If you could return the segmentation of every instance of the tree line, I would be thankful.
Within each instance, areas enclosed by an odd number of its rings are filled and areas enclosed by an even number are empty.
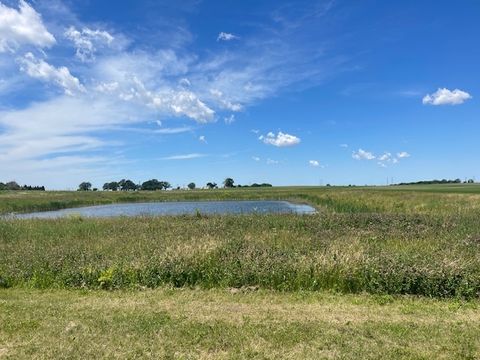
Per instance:
[[[0,182],[0,191],[3,190],[14,190],[35,191],[45,191],[45,187],[43,186],[36,186],[26,185],[20,186],[17,182],[13,181],[10,181],[6,183]]]
[[[457,179],[451,180],[444,179],[440,180],[434,179],[436,180],[428,180],[413,182],[404,182],[393,185],[421,185],[442,184],[461,184],[462,180],[458,178]],[[474,179],[469,179],[462,182],[465,183],[471,184],[475,183]]]
[[[156,179],[151,179],[139,184],[134,183],[132,180],[127,179],[123,179],[119,181],[106,182],[102,188],[105,191],[135,191],[139,190],[148,191],[167,190],[172,188],[171,184],[167,181],[160,181]],[[259,184],[255,183],[251,185],[235,185],[233,178],[226,178],[223,182],[223,188],[248,187],[272,187],[272,184],[264,183]],[[78,187],[78,191],[97,191],[97,188],[92,188],[92,184],[89,182],[82,182]],[[209,182],[204,186],[208,189],[215,189],[219,187],[216,182]],[[188,189],[193,190],[197,188],[196,183],[192,182],[187,185]],[[180,190],[180,186],[175,189]]]

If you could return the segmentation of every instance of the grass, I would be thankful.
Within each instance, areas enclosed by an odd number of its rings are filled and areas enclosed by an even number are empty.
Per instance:
[[[329,289],[344,292],[362,292],[397,294],[411,294],[438,297],[476,298],[480,292],[479,239],[471,234],[480,234],[480,225],[475,217],[462,220],[391,214],[340,214],[327,212],[315,216],[275,215],[150,217],[105,219],[13,220],[0,222],[0,282],[4,287],[19,286],[42,288],[104,288],[113,289],[146,287],[153,288],[164,285],[211,288],[218,287],[236,287],[258,285],[264,288],[286,291]]]
[[[0,356],[6,359],[97,358],[232,359],[417,359],[474,359],[480,356],[480,311],[478,302],[442,301],[418,298],[363,295],[339,295],[322,292],[305,292],[281,293],[261,290],[253,291],[166,289],[109,292],[101,291],[8,289],[0,291]]]
[[[475,200],[480,194],[480,184],[452,184],[446,185],[399,186],[387,187],[292,187],[218,189],[214,190],[135,192],[102,192],[50,191],[46,192],[6,191],[0,191],[0,214],[53,210],[83,206],[119,203],[159,201],[172,201],[221,200],[288,199],[296,201],[307,202],[319,206],[327,206],[334,210],[341,212],[416,212],[445,212],[449,213],[462,209],[461,205],[467,205],[467,211],[472,206],[479,210],[480,206]]]
[[[145,193],[112,196],[135,196],[160,199],[207,198],[286,198],[313,203],[319,210],[319,214],[311,216],[281,215],[195,216],[94,219],[72,218],[53,220],[4,220],[0,222],[0,287],[20,286],[39,288],[101,288],[114,289],[163,286],[215,288],[253,286],[282,291],[315,290],[333,290],[345,293],[409,294],[436,297],[477,298],[480,293],[480,221],[480,195],[402,192],[384,190],[356,189],[283,188],[270,190],[236,190],[212,192]],[[75,195],[90,200],[93,193]],[[99,199],[113,195],[99,193]],[[49,196],[35,193],[32,198]],[[24,196],[7,194],[7,198]]]
[[[480,357],[480,299],[480,194],[476,185],[436,186],[416,190],[411,187],[365,188],[318,188],[314,187],[123,193],[90,192],[0,193],[0,213],[25,212],[73,206],[135,201],[266,199],[285,199],[312,204],[318,209],[318,214],[305,216],[287,215],[192,216],[89,219],[79,217],[51,220],[22,220],[0,219],[0,358],[224,358],[345,358],[472,359]]]

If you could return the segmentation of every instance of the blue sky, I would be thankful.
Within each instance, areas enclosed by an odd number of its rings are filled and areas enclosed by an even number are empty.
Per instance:
[[[0,181],[10,180],[57,189],[74,188],[83,180],[100,187],[106,181],[130,178],[138,183],[154,177],[181,186],[193,181],[200,186],[211,180],[220,183],[226,177],[233,177],[237,183],[268,182],[276,185],[375,184],[438,178],[480,178],[480,91],[479,2],[475,0],[449,1],[312,1],[122,1],[0,0]]]

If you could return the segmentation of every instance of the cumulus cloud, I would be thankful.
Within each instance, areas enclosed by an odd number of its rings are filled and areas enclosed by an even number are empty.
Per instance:
[[[278,132],[276,136],[273,132],[269,132],[266,136],[262,135],[258,138],[266,144],[272,145],[278,147],[288,147],[296,145],[300,143],[302,141],[296,136],[281,132]]]
[[[49,64],[42,59],[37,58],[30,52],[18,59],[22,71],[32,77],[48,83],[53,83],[62,88],[67,95],[73,95],[76,93],[85,91],[84,86],[80,83],[79,79],[73,76],[70,72],[68,68],[64,66],[57,68]]]
[[[48,31],[43,23],[40,15],[24,0],[20,0],[18,10],[13,8],[8,7],[0,2],[0,52],[13,51],[21,45],[31,45],[43,48],[52,46],[56,41],[53,35]]]
[[[253,156],[252,159],[257,162],[261,160],[261,158],[257,156]]]
[[[279,163],[279,161],[268,158],[266,162],[268,166],[269,165],[275,165]]]
[[[97,91],[115,95],[120,99],[124,101],[138,103],[167,114],[171,116],[185,116],[190,118],[199,123],[206,123],[214,121],[215,111],[198,98],[197,94],[192,91],[183,88],[177,89],[167,86],[156,91],[150,90],[136,75],[131,76],[118,76],[117,80],[103,82],[95,88]]]
[[[374,154],[368,151],[366,151],[360,148],[358,151],[354,151],[352,154],[352,158],[356,159],[357,160],[373,160],[377,157]]]
[[[427,94],[422,100],[423,104],[434,105],[457,105],[462,104],[473,97],[470,94],[464,91],[457,89],[452,91],[446,88],[439,88],[437,91],[431,94]]]
[[[395,157],[392,153],[388,152],[386,152],[382,155],[377,157],[378,163],[378,165],[384,168],[386,168],[388,164],[396,164],[402,159],[410,157],[410,154],[404,151],[397,153]]]
[[[404,151],[402,152],[397,153],[397,157],[400,159],[402,158],[406,158],[411,156],[410,154]]]
[[[320,162],[316,160],[309,160],[309,165],[314,166],[312,167],[316,167],[320,166]]]
[[[389,152],[385,152],[384,154],[378,157],[378,160],[383,161],[387,161],[391,160],[392,154]]]
[[[229,41],[234,40],[239,38],[239,37],[231,33],[222,32],[221,31],[217,37],[217,41]]]
[[[206,137],[203,135],[202,135],[198,137],[199,141],[206,144],[207,142]]]
[[[95,58],[95,53],[99,47],[103,47],[108,46],[114,41],[114,37],[106,31],[98,30],[94,30],[87,28],[85,28],[80,31],[72,26],[64,33],[65,37],[73,42],[76,49],[76,57],[84,62],[93,61]]]

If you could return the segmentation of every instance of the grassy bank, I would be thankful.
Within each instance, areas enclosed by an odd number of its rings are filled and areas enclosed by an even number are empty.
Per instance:
[[[480,357],[480,311],[478,302],[442,301],[416,298],[362,295],[337,295],[320,292],[279,293],[260,290],[256,292],[236,292],[229,290],[212,290],[160,289],[148,291],[126,292],[6,289],[0,291],[0,359],[40,359],[63,358],[75,359],[96,358],[229,359],[334,359],[474,359]]]
[[[480,184],[460,184],[458,185],[434,185],[412,186],[378,187],[293,187],[220,189],[212,190],[176,191],[98,192],[55,191],[51,192],[19,191],[0,191],[0,214],[53,210],[74,207],[117,203],[163,201],[230,200],[250,200],[261,199],[290,200],[310,203],[315,206],[338,212],[377,212],[450,214],[460,212],[480,211]]]
[[[285,291],[310,290],[334,290],[346,293],[364,292],[390,294],[411,294],[435,297],[451,297],[474,298],[480,294],[480,223],[476,214],[457,216],[437,216],[417,214],[339,213],[326,211],[315,216],[271,215],[150,217],[130,218],[92,219],[73,218],[54,220],[9,220],[0,222],[0,285],[4,287],[120,289],[164,286],[218,288],[252,286]]]

